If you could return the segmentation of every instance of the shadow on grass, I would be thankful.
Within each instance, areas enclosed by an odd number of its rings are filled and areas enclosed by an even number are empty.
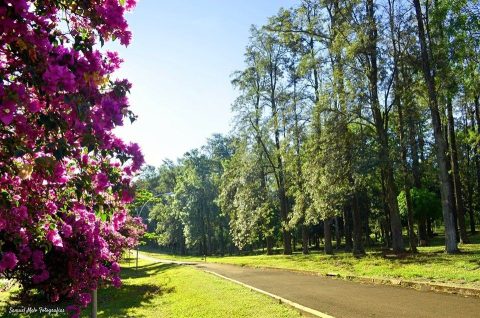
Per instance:
[[[121,273],[123,284],[120,288],[108,287],[100,288],[98,292],[98,311],[103,313],[103,317],[129,317],[128,313],[128,309],[142,306],[151,303],[154,298],[161,297],[166,294],[176,292],[173,287],[157,282],[153,278],[149,281],[148,277],[154,277],[160,273],[165,272],[178,265],[172,264],[151,263],[146,265],[142,265],[135,269],[135,267],[123,267]],[[30,318],[51,317],[67,317],[66,313],[55,315],[51,314],[31,313],[8,313],[13,308],[17,309],[27,308],[38,308],[43,307],[64,309],[72,302],[67,300],[52,304],[47,302],[41,294],[36,293],[26,296],[22,296],[19,292],[15,292],[10,295],[9,299],[0,302],[0,317]],[[89,317],[91,310],[90,305],[82,313],[81,317]],[[140,315],[135,315],[135,317],[143,317]]]
[[[122,267],[121,275],[122,279],[135,278],[150,276],[152,276],[170,269],[179,265],[175,264],[154,263],[150,263],[146,265],[141,265],[136,268],[135,266],[129,267]]]
[[[38,292],[22,293],[18,289],[10,294],[8,298],[4,301],[0,301],[0,317],[11,318],[26,318],[63,317],[67,317],[65,309],[71,303],[67,300],[60,301],[56,303],[49,303],[42,294]],[[48,309],[52,310],[49,314],[44,312]]]
[[[369,255],[376,258],[381,258],[393,262],[399,263],[403,265],[416,264],[428,265],[432,264],[450,266],[455,262],[461,262],[472,263],[480,266],[480,248],[467,249],[468,244],[464,247],[460,246],[460,252],[453,254],[448,254],[444,252],[443,245],[432,245],[429,247],[439,247],[439,250],[423,251],[416,253],[407,252],[399,254],[395,254],[390,250],[374,251],[370,251]]]
[[[125,282],[120,289],[112,287],[105,288],[98,291],[98,308],[99,312],[103,312],[103,317],[129,317],[128,309],[144,306],[150,304],[154,298],[161,297],[166,294],[175,292],[175,288],[158,282],[153,282],[137,283],[134,279],[141,278],[152,277],[179,265],[171,264],[151,263],[153,264],[142,265],[135,269],[135,267],[129,268],[122,268],[122,278]],[[91,311],[89,307],[82,313],[87,314]],[[142,317],[142,315],[136,314],[135,317]]]

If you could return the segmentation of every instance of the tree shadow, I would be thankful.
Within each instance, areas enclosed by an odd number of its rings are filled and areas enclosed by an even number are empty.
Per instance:
[[[138,268],[134,266],[130,267],[122,267],[121,270],[122,270],[121,275],[122,279],[135,278],[150,276],[156,275],[157,274],[168,270],[179,265],[171,263],[148,263],[150,264],[142,265],[138,266]]]
[[[130,281],[130,279],[152,277],[156,275],[169,270],[179,265],[173,264],[151,263],[145,265],[141,265],[137,268],[133,267],[122,268],[122,279],[124,282],[120,288],[109,287],[98,290],[98,311],[101,312],[103,317],[130,317],[127,310],[134,308],[150,304],[154,298],[162,297],[163,295],[175,292],[175,288],[164,283],[153,281],[139,284],[134,281]],[[91,310],[90,307],[83,311],[82,316],[88,316]],[[135,317],[142,317],[144,316],[135,313]]]
[[[138,266],[138,270],[134,267],[123,267],[121,275],[123,283],[119,289],[112,286],[101,287],[98,291],[98,312],[102,312],[102,317],[129,317],[128,309],[142,306],[151,303],[154,298],[161,297],[166,294],[175,292],[175,288],[164,283],[153,281],[144,283],[140,283],[129,279],[152,277],[163,272],[165,272],[178,265],[174,264],[151,263],[144,265]],[[25,296],[17,292],[12,294],[10,298],[5,302],[3,308],[0,308],[0,317],[23,318],[68,317],[66,312],[56,315],[52,314],[32,313],[9,313],[10,308],[20,309],[25,308],[59,308],[65,310],[66,307],[71,304],[71,300],[65,300],[54,304],[48,303],[42,295],[37,293]],[[81,317],[89,317],[91,310],[90,306],[82,311]],[[143,317],[136,314],[135,317]]]
[[[65,309],[71,302],[64,300],[54,303],[48,302],[42,293],[35,291],[31,291],[27,293],[22,293],[19,289],[9,294],[11,295],[4,301],[0,301],[0,317],[11,318],[27,318],[64,317],[68,317]],[[53,310],[47,313],[46,310]]]

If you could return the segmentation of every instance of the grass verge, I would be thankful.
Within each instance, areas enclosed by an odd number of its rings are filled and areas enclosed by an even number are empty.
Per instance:
[[[134,267],[134,262],[124,263],[122,272],[123,284],[120,289],[110,288],[101,289],[98,293],[98,318],[133,317],[154,318],[179,317],[213,318],[248,317],[278,317],[282,318],[299,317],[298,312],[286,306],[279,304],[266,296],[258,294],[235,284],[187,266],[155,263],[140,258],[138,271]],[[12,291],[0,293],[0,317],[54,317],[43,314],[7,314],[10,306],[19,307],[23,304],[11,299]],[[82,313],[82,317],[88,317],[90,312],[88,308]],[[30,304],[22,306],[41,306],[41,304]],[[65,317],[64,314],[57,317]]]

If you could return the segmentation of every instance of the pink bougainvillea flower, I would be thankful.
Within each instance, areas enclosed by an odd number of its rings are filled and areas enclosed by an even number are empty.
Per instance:
[[[48,241],[50,241],[53,245],[54,246],[59,247],[63,247],[63,241],[59,234],[57,230],[49,229],[51,230],[48,230],[46,237]]]
[[[64,223],[63,225],[62,223],[62,228],[61,228],[63,236],[66,238],[68,238],[72,235],[73,231],[72,230],[72,226],[66,223]]]
[[[79,295],[80,304],[84,307],[86,307],[91,301],[91,295],[88,293],[83,293]]]
[[[54,172],[55,182],[57,182],[61,184],[65,184],[69,179],[68,175],[66,174],[67,172],[65,168],[61,162],[55,166]]]
[[[65,66],[55,65],[50,64],[47,69],[43,75],[43,79],[45,83],[46,89],[51,92],[54,92],[58,90],[72,91],[75,86],[75,78],[71,71]]]
[[[49,200],[46,204],[46,207],[49,214],[54,214],[57,210],[58,209],[56,204],[54,202],[50,201]]]
[[[0,272],[6,269],[11,270],[17,265],[18,261],[18,260],[15,254],[11,252],[7,252],[3,254],[1,259],[0,262]]]
[[[28,110],[33,113],[35,113],[39,111],[42,107],[41,103],[37,99],[33,100],[28,104]]]
[[[39,250],[36,250],[32,252],[32,259],[33,269],[37,270],[46,268],[45,267],[44,258],[44,254],[43,252]]]
[[[113,262],[111,265],[111,267],[112,271],[116,273],[120,272],[120,267],[118,263],[117,262]]]
[[[23,206],[19,206],[21,207],[16,208],[16,214],[19,220],[23,220],[22,221],[28,218],[28,211],[27,207]]]
[[[121,281],[119,277],[117,276],[116,276],[112,278],[112,285],[117,288],[121,287]]]
[[[125,213],[127,203],[132,201],[131,180],[144,161],[138,145],[125,143],[114,135],[113,129],[118,126],[130,115],[127,95],[132,85],[126,80],[109,80],[122,61],[117,53],[101,51],[95,48],[100,41],[116,38],[127,45],[131,37],[124,14],[135,5],[135,0],[76,1],[73,8],[68,9],[57,1],[42,1],[41,8],[26,0],[0,1],[0,67],[3,79],[0,83],[0,127],[0,146],[3,158],[0,162],[0,187],[4,193],[0,211],[0,228],[2,240],[0,247],[0,272],[8,270],[8,275],[17,280],[26,288],[36,287],[52,302],[65,297],[75,304],[68,310],[72,317],[79,317],[80,309],[90,301],[88,296],[101,280],[120,287],[118,262],[124,249],[134,247],[145,230],[141,221]],[[62,19],[68,11],[70,26],[66,29]],[[96,216],[99,206],[104,206],[104,216]]]
[[[96,191],[99,192],[103,191],[104,190],[109,186],[109,183],[108,176],[104,173],[103,172],[98,174],[95,177],[95,181]]]
[[[9,125],[12,123],[16,109],[14,102],[13,102],[9,100],[4,100],[0,105],[0,121],[2,121],[4,125]]]

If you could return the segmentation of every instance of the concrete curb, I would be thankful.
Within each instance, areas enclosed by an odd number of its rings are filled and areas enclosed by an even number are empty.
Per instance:
[[[403,287],[410,288],[422,291],[430,291],[442,293],[463,295],[462,296],[480,297],[480,289],[465,287],[451,285],[447,284],[424,282],[420,282],[407,280],[397,279],[371,278],[369,277],[346,276],[344,279],[362,283],[377,284],[397,286]]]
[[[279,301],[280,302],[306,313],[310,314],[316,317],[325,318],[336,318],[332,316],[302,305],[279,296],[260,289],[254,287],[236,280],[208,270],[202,270],[205,272],[221,278],[240,285],[247,288],[259,293],[263,294]]]

